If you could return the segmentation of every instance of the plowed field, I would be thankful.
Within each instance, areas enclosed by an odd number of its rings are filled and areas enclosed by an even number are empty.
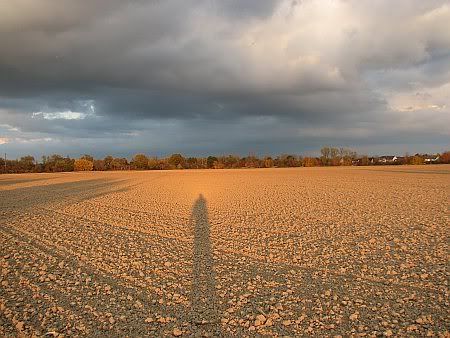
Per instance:
[[[184,171],[108,172],[6,175],[0,177],[0,336],[239,336],[358,336],[404,336],[447,335],[450,327],[449,296],[449,218],[450,166],[430,166]]]

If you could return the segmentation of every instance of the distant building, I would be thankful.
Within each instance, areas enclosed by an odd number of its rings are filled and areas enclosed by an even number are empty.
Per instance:
[[[397,156],[382,156],[378,158],[378,162],[384,164],[394,163],[397,162],[398,158]]]
[[[438,155],[424,155],[423,158],[424,159],[424,163],[428,164],[435,163],[439,162],[440,156]]]

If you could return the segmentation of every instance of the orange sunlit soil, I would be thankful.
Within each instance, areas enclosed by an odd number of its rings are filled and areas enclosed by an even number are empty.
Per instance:
[[[430,166],[232,170],[119,172],[0,175],[0,336],[35,335],[96,336],[184,336],[205,334],[211,336],[297,336],[301,335],[330,336],[342,334],[377,336],[444,334],[449,327],[449,231],[448,208],[450,185],[450,165]]]

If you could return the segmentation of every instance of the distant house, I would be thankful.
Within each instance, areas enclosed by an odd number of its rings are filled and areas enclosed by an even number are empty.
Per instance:
[[[394,163],[397,162],[398,158],[397,156],[382,156],[378,158],[378,162],[384,164]]]
[[[425,165],[426,164],[430,164],[439,162],[440,156],[438,155],[424,155],[423,157]]]

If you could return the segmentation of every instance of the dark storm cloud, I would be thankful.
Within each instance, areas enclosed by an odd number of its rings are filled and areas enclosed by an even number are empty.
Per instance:
[[[123,1],[109,0],[79,1],[21,0],[0,3],[0,138],[12,149],[35,151],[27,140],[43,140],[45,147],[65,150],[72,153],[85,152],[84,147],[92,147],[93,152],[133,152],[153,144],[163,151],[179,150],[198,154],[204,151],[243,152],[251,151],[274,152],[315,149],[327,143],[357,147],[362,145],[391,143],[434,144],[437,150],[448,145],[448,131],[443,127],[449,123],[450,34],[448,29],[450,6],[444,1],[399,1],[394,6],[388,1],[299,1],[251,0]],[[118,150],[115,134],[124,139]]]

